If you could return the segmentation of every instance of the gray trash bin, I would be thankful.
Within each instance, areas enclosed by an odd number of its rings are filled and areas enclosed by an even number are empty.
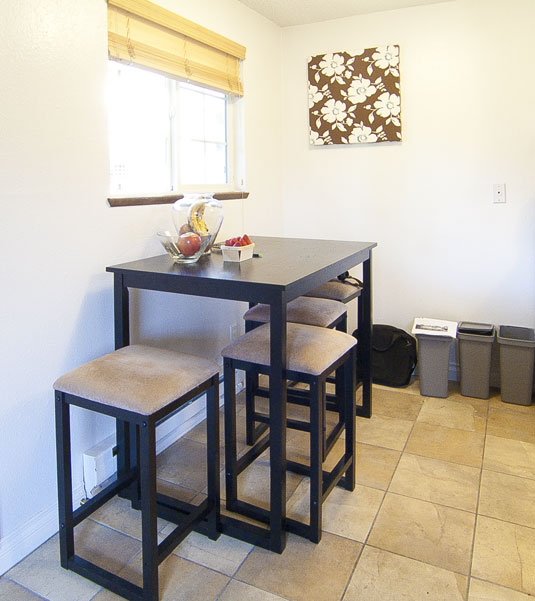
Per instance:
[[[416,334],[418,341],[418,360],[420,383],[420,395],[444,398],[448,396],[449,356],[451,343],[454,339],[449,336],[436,336],[421,334]]]
[[[459,343],[460,385],[462,395],[484,399],[488,399],[490,395],[490,375],[492,348],[495,337],[495,330],[494,325],[469,322],[460,322],[458,327],[457,336]]]
[[[535,356],[535,330],[530,328],[511,326],[500,326],[498,336],[500,348],[501,397],[503,402],[525,405],[531,405],[533,380],[533,372]]]

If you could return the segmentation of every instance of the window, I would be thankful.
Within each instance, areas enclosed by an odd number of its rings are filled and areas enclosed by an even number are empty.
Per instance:
[[[236,133],[234,113],[239,100],[221,92],[179,81],[136,67],[109,60],[109,127],[110,195],[154,195],[173,192],[234,190],[241,177],[236,172],[236,162],[234,158]]]

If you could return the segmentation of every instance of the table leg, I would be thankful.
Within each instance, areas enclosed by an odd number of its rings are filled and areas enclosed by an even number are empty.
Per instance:
[[[282,376],[286,365],[286,299],[282,298],[270,303],[270,402],[270,527],[271,550],[280,553],[285,549],[287,534],[285,529],[286,515],[286,421],[287,417],[286,396],[286,379]]]
[[[129,315],[129,296],[128,289],[124,284],[124,279],[122,274],[115,273],[114,276],[114,324],[115,350],[119,349],[130,344]],[[116,420],[117,471],[118,477],[130,470],[132,463],[132,459],[137,456],[135,429],[131,431],[128,424],[121,420]],[[118,495],[124,498],[134,499],[133,491],[125,489]]]
[[[359,342],[357,351],[359,356],[359,366],[360,372],[359,377],[362,377],[362,406],[357,406],[357,416],[371,418],[372,404],[372,375],[371,371],[372,363],[372,325],[373,321],[372,302],[372,278],[371,267],[372,257],[370,252],[370,256],[363,264],[363,290],[359,299],[359,303],[362,303],[362,324],[359,322]]]

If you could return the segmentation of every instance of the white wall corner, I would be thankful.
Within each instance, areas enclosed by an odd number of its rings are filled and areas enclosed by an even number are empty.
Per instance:
[[[25,523],[8,535],[0,539],[0,576],[32,552],[44,542],[58,532],[58,507],[56,503],[47,509],[38,513]],[[85,496],[85,492],[83,483],[81,483],[73,489],[73,507],[76,508],[80,506],[82,500]]]

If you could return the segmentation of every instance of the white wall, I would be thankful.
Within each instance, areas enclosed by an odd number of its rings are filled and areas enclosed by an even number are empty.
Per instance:
[[[529,57],[533,54],[534,0],[455,0],[447,3],[379,13],[283,29],[283,119],[284,139],[283,188],[286,236],[371,240],[379,243],[374,255],[374,321],[409,328],[415,316],[535,326],[535,112],[535,81]],[[403,142],[356,146],[310,147],[308,143],[307,56],[335,51],[350,51],[390,43],[400,44]],[[507,205],[492,205],[492,184],[507,184]]]
[[[106,202],[108,174],[105,94],[107,55],[105,0],[3,0],[0,6],[0,62],[3,71],[0,98],[0,198],[3,217],[0,221],[1,341],[0,456],[0,574],[53,533],[56,528],[56,489],[52,384],[61,373],[113,349],[112,278],[104,269],[108,265],[162,253],[154,232],[170,223],[170,207],[108,208]],[[166,6],[248,47],[245,69],[246,188],[252,192],[249,200],[233,211],[235,222],[258,234],[280,234],[280,162],[277,152],[280,142],[280,30],[234,0],[167,0]],[[160,341],[164,345],[180,349],[184,340],[189,350],[214,357],[228,340],[228,325],[239,319],[241,306],[227,302],[195,303],[180,297],[135,295],[140,314],[132,316],[138,339]],[[81,452],[113,431],[113,422],[74,410],[74,490],[81,492]],[[215,315],[207,323],[206,314]]]

